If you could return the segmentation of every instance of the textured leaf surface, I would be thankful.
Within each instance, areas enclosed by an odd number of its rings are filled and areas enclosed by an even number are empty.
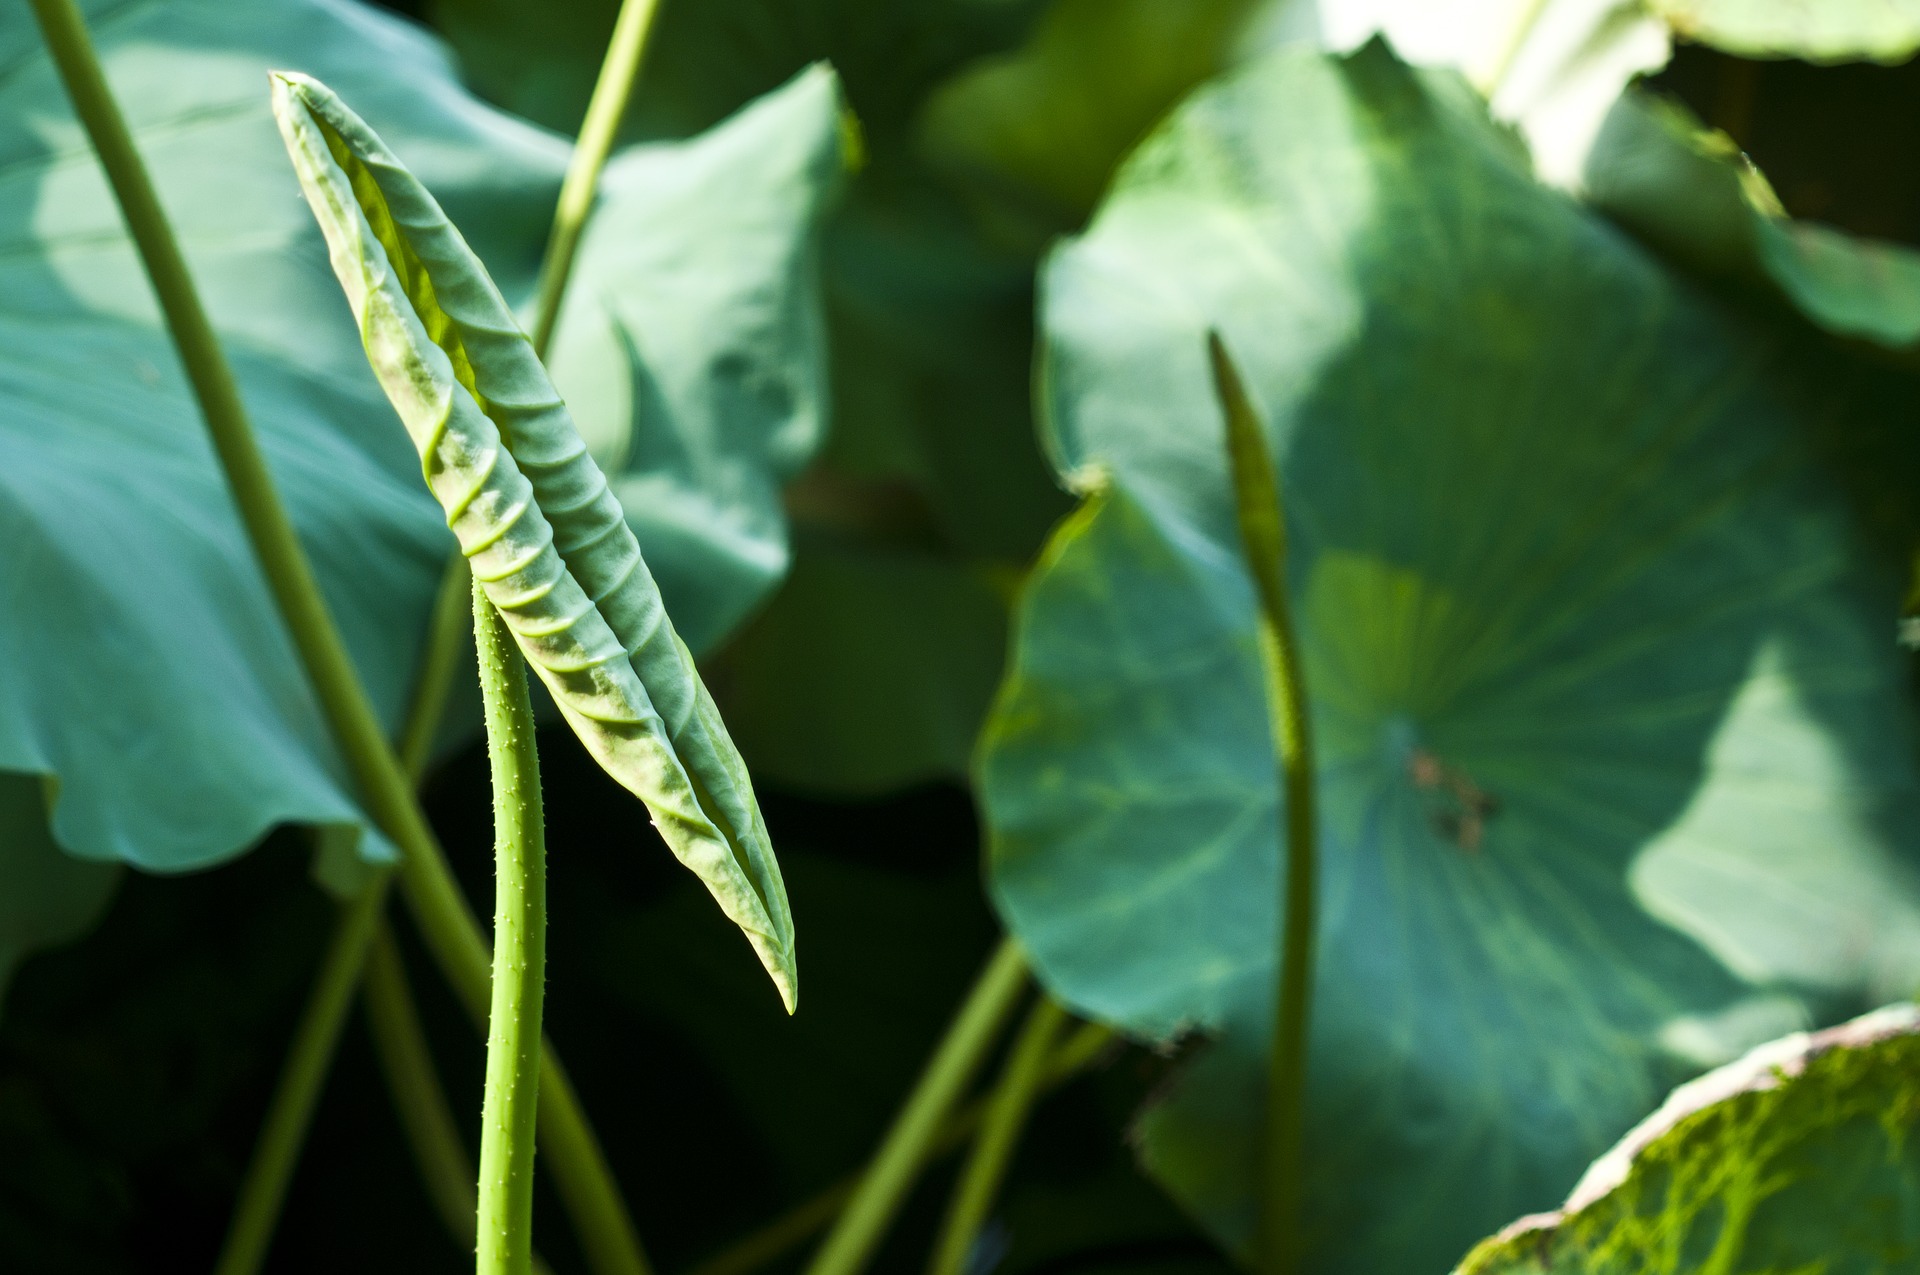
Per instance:
[[[1897,1004],[1827,1031],[1792,1036],[1757,1047],[1746,1056],[1683,1086],[1588,1171],[1562,1210],[1523,1219],[1476,1249],[1459,1268],[1459,1275],[1627,1275],[1640,1273],[1751,1275],[1818,1270],[1823,1275],[1861,1275],[1908,1270],[1920,1248],[1920,1142],[1913,1137],[1920,1113],[1920,1010]]]
[[[534,351],[488,274],[433,197],[333,92],[307,77],[282,73],[274,79],[274,112],[363,336],[369,360],[422,457],[425,475],[480,583],[581,740],[609,773],[645,802],[668,845],[748,936],[791,1009],[795,994],[791,918],[771,846],[746,771],[669,617],[622,510]]]
[[[175,872],[224,860],[279,822],[354,823],[361,819],[247,545],[117,211],[24,6],[0,10],[0,155],[0,435],[0,658],[0,768],[60,777],[54,835],[73,854]],[[232,358],[272,468],[375,703],[391,724],[404,703],[449,536],[373,376],[270,117],[266,70],[275,65],[319,71],[347,89],[459,221],[509,296],[529,291],[568,154],[565,142],[496,113],[462,92],[439,45],[411,25],[345,0],[267,0],[246,4],[88,4],[101,55]],[[811,242],[828,188],[797,189],[796,140],[817,125],[820,105],[802,90],[783,98],[784,127],[760,127],[761,149],[726,141],[616,158],[615,171],[646,169],[652,186],[622,179],[598,208],[578,269],[603,287],[578,301],[562,334],[574,380],[609,385],[618,377],[668,386],[630,434],[624,416],[595,417],[627,458],[623,472],[677,513],[639,528],[669,603],[697,617],[689,637],[709,644],[760,595],[782,542],[751,540],[770,524],[772,478],[811,434],[823,351],[803,316]],[[602,369],[591,299],[659,286],[683,260],[715,281],[696,342],[653,341]],[[659,269],[637,266],[620,230],[654,228],[673,209],[684,257]],[[789,397],[795,425],[770,418],[769,396]]]
[[[1639,89],[1624,96],[1610,115],[1590,158],[1585,189],[1589,201],[1663,252],[1706,274],[1774,292],[1825,330],[1901,349],[1920,341],[1920,252],[1896,243],[1853,236],[1822,224],[1788,218],[1765,180],[1727,135],[1706,129],[1680,103]]]
[[[614,158],[601,178],[599,210],[586,231],[550,358],[553,376],[647,554],[680,633],[695,652],[709,649],[770,592],[788,567],[787,533],[778,488],[818,449],[827,415],[826,345],[819,284],[819,224],[843,181],[841,102],[836,76],[818,64],[691,142],[635,147]]]
[[[1893,63],[1903,61],[1920,48],[1920,0],[1652,0],[1651,8],[1672,25],[1676,33],[1743,57],[1793,57],[1815,62],[1874,61]]]
[[[0,1001],[18,961],[35,950],[77,938],[92,926],[106,907],[118,877],[116,865],[80,861],[62,853],[48,832],[46,804],[42,781],[37,777],[0,772],[0,899]]]
[[[1457,79],[1415,77],[1376,44],[1345,61],[1282,54],[1197,93],[1130,161],[1094,225],[1047,264],[1043,392],[1058,469],[1094,497],[1055,537],[1022,606],[1013,660],[982,754],[995,895],[1047,983],[1074,1006],[1155,1038],[1200,1027],[1219,1038],[1141,1127],[1148,1168],[1229,1244],[1247,1242],[1276,937],[1277,796],[1257,659],[1253,599],[1236,548],[1204,333],[1222,330],[1271,429],[1289,514],[1290,570],[1318,741],[1324,860],[1309,1118],[1315,1270],[1438,1270],[1500,1222],[1561,1197],[1583,1166],[1685,1073],[1836,1008],[1905,994],[1920,976],[1909,743],[1899,662],[1886,637],[1896,584],[1862,553],[1839,496],[1806,456],[1778,352],[1703,303],[1615,230],[1540,185]]]

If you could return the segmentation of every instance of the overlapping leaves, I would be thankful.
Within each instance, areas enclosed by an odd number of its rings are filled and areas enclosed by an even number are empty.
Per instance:
[[[577,734],[606,770],[645,802],[665,840],[751,940],[791,1009],[796,995],[792,926],[785,891],[746,771],[671,620],[618,501],[504,298],[437,202],[369,127],[328,88],[305,76],[281,72],[274,79],[275,116],[361,331],[369,360],[422,457],[425,475],[482,587]],[[828,183],[840,160],[831,107],[814,153]],[[831,104],[831,79],[823,72],[813,78]]]
[[[1898,582],[1865,552],[1834,485],[1811,460],[1781,350],[1732,322],[1613,229],[1535,182],[1526,159],[1457,79],[1415,77],[1377,44],[1346,60],[1280,54],[1199,92],[1131,159],[1090,230],[1047,263],[1043,392],[1056,467],[1092,498],[1053,541],[1022,608],[1013,670],[990,727],[981,769],[999,904],[1050,986],[1073,1005],[1153,1038],[1203,1028],[1218,1039],[1141,1127],[1146,1165],[1228,1244],[1247,1242],[1276,936],[1277,797],[1256,654],[1252,593],[1239,563],[1203,334],[1223,331],[1268,422],[1287,495],[1293,584],[1320,749],[1325,869],[1309,1118],[1316,1270],[1439,1269],[1500,1221],[1560,1198],[1584,1165],[1684,1073],[1837,1007],[1904,993],[1920,973],[1909,733],[1889,631]]]
[[[174,871],[236,854],[275,822],[354,823],[360,818],[240,528],[119,216],[23,5],[0,11],[0,163],[0,540],[0,590],[11,600],[0,626],[0,769],[59,776],[53,833],[72,854]],[[409,24],[347,0],[270,0],[243,6],[179,0],[165,5],[87,5],[102,56],[235,366],[270,463],[374,701],[392,724],[405,698],[449,537],[368,366],[269,117],[266,71],[273,64],[322,72],[352,94],[460,224],[509,297],[529,289],[566,161],[567,143],[491,110],[463,92],[435,41]],[[772,515],[777,475],[799,463],[818,429],[823,351],[818,325],[802,321],[813,285],[811,244],[832,184],[793,160],[792,137],[832,122],[832,102],[789,95],[731,134],[619,158],[578,268],[589,281],[560,336],[573,380],[663,387],[638,410],[597,416],[636,480],[653,482],[677,514],[640,531],[668,603],[694,617],[689,636],[710,644],[753,603],[785,560]],[[674,282],[688,305],[685,273],[714,262],[699,341],[667,344],[642,329],[610,370],[595,362],[612,345],[593,330],[619,317],[606,302]],[[635,260],[618,229],[655,226],[670,202],[684,252],[672,261]],[[644,189],[618,175],[630,168],[653,178]]]

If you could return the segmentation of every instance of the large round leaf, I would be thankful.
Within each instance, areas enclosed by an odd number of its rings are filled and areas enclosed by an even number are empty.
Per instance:
[[[0,10],[0,246],[0,544],[0,768],[58,776],[55,838],[78,856],[178,871],[230,857],[276,822],[362,822],[242,532],[119,215],[23,5]],[[452,546],[397,420],[377,389],[268,112],[267,68],[305,69],[338,86],[428,184],[510,294],[529,289],[567,158],[567,142],[494,111],[463,92],[433,38],[399,19],[344,0],[177,1],[163,5],[89,4],[100,52],[232,358],[270,464],[374,701],[392,725],[412,678],[433,589]],[[711,642],[770,586],[784,555],[772,476],[796,464],[816,431],[822,338],[809,305],[815,221],[835,182],[835,107],[824,74],[815,73],[709,142],[618,159],[577,268],[584,285],[561,333],[571,377],[584,383],[656,386],[639,430],[610,412],[608,434],[633,441],[624,472],[679,512],[639,526],[672,608],[699,615],[696,633]],[[652,323],[611,327],[647,304],[700,314],[699,340],[658,340]],[[678,256],[662,262],[625,242],[670,216],[685,224]],[[730,264],[690,288],[681,267],[720,258]],[[754,572],[715,569],[747,559]]]
[[[1376,43],[1347,60],[1279,54],[1200,92],[1133,156],[1091,228],[1047,264],[1043,392],[1056,466],[1093,498],[1056,536],[1031,587],[981,765],[997,900],[1049,986],[1075,1007],[1155,1038],[1200,1028],[1219,1037],[1142,1128],[1147,1165],[1230,1245],[1250,1240],[1277,923],[1277,797],[1252,602],[1234,524],[1204,337],[1217,327],[1246,370],[1287,490],[1291,577],[1319,746],[1324,858],[1309,1102],[1311,1239],[1318,1271],[1442,1270],[1481,1232],[1560,1197],[1589,1160],[1684,1073],[1835,1008],[1905,993],[1920,977],[1910,730],[1892,633],[1894,576],[1863,555],[1840,496],[1806,454],[1783,352],[1732,323],[1612,228],[1546,188],[1457,79],[1416,77]]]

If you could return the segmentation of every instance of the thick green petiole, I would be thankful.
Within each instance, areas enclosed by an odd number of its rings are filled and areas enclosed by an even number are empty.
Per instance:
[[[490,976],[486,941],[383,733],[324,601],[260,452],[231,372],[198,298],[182,255],[104,76],[74,0],[31,0],[47,46],[95,149],[153,286],[248,536],[332,734],[374,823],[401,849],[400,883],[428,946],[460,998],[476,1019],[486,1015]],[[543,1137],[556,1186],[578,1229],[595,1275],[646,1275],[649,1270],[599,1147],[549,1047],[541,1102]]]
[[[806,1271],[806,1275],[853,1275],[865,1267],[931,1151],[945,1119],[966,1088],[1018,1000],[1028,978],[1024,952],[1012,938],[1003,940],[967,997],[829,1234]]]
[[[1058,1003],[1042,995],[1020,1030],[987,1106],[984,1119],[957,1184],[929,1264],[928,1275],[964,1275],[978,1234],[987,1217],[1018,1143],[1020,1132],[1044,1081],[1053,1044],[1066,1017]]]
[[[492,983],[478,1188],[477,1275],[530,1275],[535,1131],[540,1081],[540,1034],[544,993],[546,918],[544,828],[535,727],[524,662],[500,617],[477,584],[473,592],[476,643],[495,804],[496,905]]]
[[[1286,534],[1280,491],[1260,421],[1219,335],[1209,333],[1209,353],[1216,389],[1226,421],[1226,439],[1238,525],[1259,603],[1259,642],[1286,818],[1280,910],[1282,939],[1267,1091],[1262,1202],[1257,1235],[1258,1268],[1269,1275],[1295,1275],[1305,1267],[1302,1234],[1304,1155],[1304,1105],[1314,952],[1317,839],[1314,765],[1308,706],[1285,585]]]

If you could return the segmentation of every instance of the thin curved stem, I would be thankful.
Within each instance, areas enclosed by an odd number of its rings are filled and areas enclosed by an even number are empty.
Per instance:
[[[216,1275],[253,1275],[264,1261],[359,978],[385,906],[391,874],[377,873],[357,897],[341,905],[341,917],[297,1028],[239,1192],[232,1221],[215,1269]]]
[[[1011,937],[1003,939],[967,997],[822,1246],[806,1270],[806,1275],[856,1275],[871,1257],[929,1155],[940,1126],[969,1083],[1026,986],[1028,966],[1023,951]]]
[[[986,1108],[985,1116],[956,1186],[929,1264],[929,1275],[964,1275],[981,1227],[987,1219],[1045,1075],[1053,1042],[1065,1020],[1064,1010],[1050,997],[1041,995],[1022,1026]]]
[[[462,1248],[470,1251],[475,1244],[476,1189],[477,1173],[460,1136],[457,1124],[434,1067],[408,983],[396,940],[384,919],[377,927],[364,974],[364,1005],[373,1042],[399,1119],[420,1170],[427,1193],[447,1230]]]
[[[702,1262],[688,1275],[748,1275],[790,1253],[835,1219],[860,1183],[858,1174],[845,1178]],[[1112,1045],[1116,1033],[1104,1025],[1088,1023],[1082,1025],[1054,1050],[1045,1067],[1040,1091],[1049,1092],[1081,1073]],[[928,1162],[952,1152],[970,1140],[986,1115],[988,1100],[978,1099],[954,1112],[941,1126],[929,1152]]]
[[[98,156],[158,299],[250,542],[337,745],[374,823],[402,850],[398,879],[429,948],[468,1011],[483,1020],[489,998],[489,957],[485,940],[374,713],[324,602],[254,436],[235,383],[134,143],[109,89],[73,0],[31,0],[47,46]],[[573,1217],[596,1275],[648,1275],[648,1269],[608,1168],[549,1047],[541,1106],[556,1187]]]
[[[584,227],[594,202],[597,185],[630,100],[660,0],[624,0],[558,197],[554,223],[540,270],[530,338],[537,355],[545,359],[558,319],[562,301]]]
[[[477,1245],[477,1275],[530,1275],[536,1119],[545,974],[546,907],[544,821],[535,725],[524,662],[499,615],[476,580],[473,591],[475,631],[495,806],[496,904],[492,988],[479,1170]]]
[[[1302,1228],[1304,1158],[1304,1108],[1314,955],[1317,838],[1315,772],[1308,704],[1285,583],[1286,536],[1280,489],[1261,424],[1236,368],[1217,333],[1209,333],[1209,352],[1216,388],[1226,422],[1226,447],[1241,538],[1259,602],[1259,642],[1285,815],[1283,887],[1278,910],[1283,919],[1267,1091],[1262,1202],[1257,1238],[1260,1269],[1268,1275],[1295,1275],[1305,1267]]]

